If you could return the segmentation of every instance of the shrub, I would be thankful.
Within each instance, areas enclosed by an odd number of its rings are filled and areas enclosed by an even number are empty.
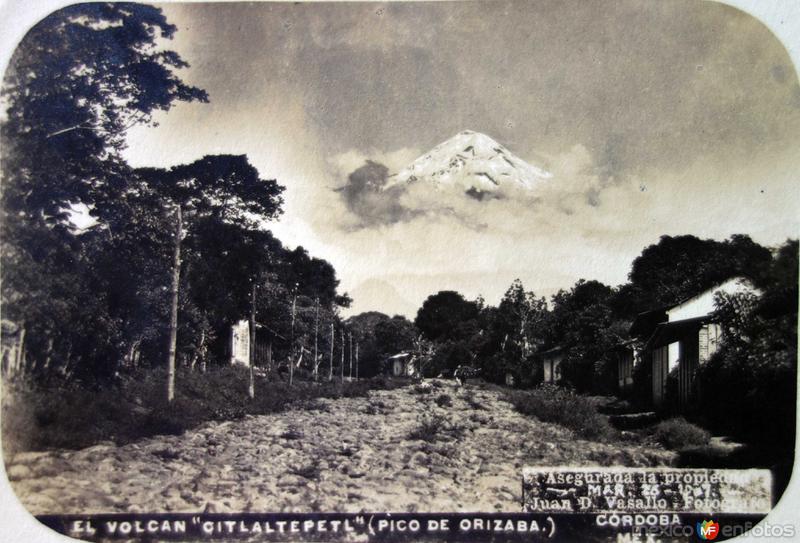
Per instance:
[[[441,415],[426,415],[421,419],[419,424],[408,435],[408,439],[415,440],[421,440],[429,443],[439,440],[460,440],[464,434],[464,428],[457,424],[452,423],[445,417]]]
[[[436,398],[435,402],[438,406],[443,408],[448,407],[452,407],[453,403],[452,402],[452,398],[447,394],[441,394]]]
[[[616,436],[616,432],[605,417],[597,412],[596,407],[586,398],[577,394],[572,390],[548,384],[540,386],[530,391],[511,391],[507,393],[511,402],[518,411],[526,415],[533,416],[542,421],[556,423],[571,429],[580,436],[589,439],[605,440]]]
[[[256,376],[254,400],[248,397],[248,369],[237,365],[209,369],[207,373],[194,372],[179,368],[176,380],[176,398],[168,405],[164,399],[166,372],[162,369],[141,369],[123,376],[104,387],[94,386],[54,379],[45,384],[19,381],[4,384],[2,414],[2,443],[6,455],[21,450],[42,450],[56,448],[79,449],[109,440],[122,444],[155,435],[178,435],[207,421],[237,419],[249,414],[266,414],[280,411],[292,406],[298,408],[318,408],[317,398],[335,398],[365,396],[372,390],[398,387],[405,383],[377,378],[344,383],[334,382],[314,383],[297,379],[292,388],[282,381],[268,381],[264,375]]]
[[[319,478],[321,471],[319,465],[315,462],[296,468],[292,469],[292,473],[300,477],[310,480],[316,480]]]
[[[431,393],[432,389],[432,387],[429,383],[425,382],[427,383],[422,383],[415,386],[412,390],[414,393],[419,394],[427,394]]]
[[[305,437],[303,432],[296,428],[290,428],[281,434],[280,438],[287,440],[301,440]]]
[[[471,390],[462,395],[462,399],[474,410],[488,410],[488,407],[477,399]]]
[[[680,450],[692,447],[707,445],[711,436],[706,430],[687,421],[681,417],[677,417],[662,422],[656,425],[653,430],[654,438],[665,447],[675,450]]]

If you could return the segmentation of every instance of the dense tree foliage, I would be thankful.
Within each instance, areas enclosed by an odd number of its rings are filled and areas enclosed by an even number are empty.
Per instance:
[[[769,443],[782,451],[791,451],[794,445],[793,427],[796,413],[797,327],[798,244],[796,240],[787,242],[777,252],[771,266],[766,269],[762,282],[763,293],[759,296],[753,293],[742,293],[734,295],[720,295],[717,300],[717,317],[723,328],[724,341],[720,350],[699,370],[700,412],[714,427],[748,440]]]
[[[160,10],[140,4],[76,4],[54,13],[30,30],[12,57],[4,80],[3,94],[8,106],[2,128],[2,272],[4,315],[23,325],[29,332],[26,348],[34,369],[49,369],[55,364],[62,372],[110,373],[115,365],[103,362],[115,359],[124,347],[126,313],[141,310],[141,304],[118,290],[128,271],[156,271],[162,243],[142,244],[137,236],[147,229],[163,227],[162,217],[143,214],[138,206],[126,206],[121,196],[128,188],[133,173],[121,157],[126,130],[138,122],[149,122],[153,111],[169,109],[175,101],[207,100],[204,92],[181,82],[174,72],[186,64],[176,53],[156,47],[157,40],[172,38],[176,28],[166,22]],[[88,233],[77,236],[69,214],[77,206],[108,222]],[[135,286],[146,297],[161,285],[145,274]],[[113,280],[113,273],[120,273],[120,281]],[[126,220],[126,229],[116,228]],[[104,258],[111,251],[118,256]]]
[[[609,391],[609,382],[614,377],[608,357],[611,349],[623,339],[627,326],[617,324],[610,303],[614,293],[611,288],[597,281],[586,281],[580,280],[568,291],[560,290],[553,298],[553,308],[549,317],[548,330],[551,345],[562,347],[565,351],[565,358],[562,367],[563,378],[580,390]]]
[[[459,338],[463,333],[463,327],[478,316],[479,310],[477,303],[466,300],[460,293],[453,291],[442,291],[428,297],[424,302],[416,315],[415,324],[420,331],[430,340],[447,339]]]
[[[159,9],[139,4],[117,3],[95,3],[69,6],[49,16],[29,31],[11,59],[4,83],[4,93],[9,105],[2,131],[4,185],[3,206],[14,224],[21,222],[54,226],[62,224],[71,205],[83,204],[102,214],[103,204],[115,199],[130,171],[120,156],[126,130],[137,123],[149,122],[154,111],[168,110],[175,101],[208,100],[205,91],[183,84],[174,71],[187,65],[175,52],[158,48],[156,40],[171,39],[177,28],[168,23]]]
[[[731,277],[743,276],[759,282],[761,276],[769,266],[772,256],[768,249],[757,244],[747,235],[735,235],[726,241],[703,240],[691,235],[674,236],[662,236],[658,243],[647,247],[633,262],[630,274],[631,292],[638,295],[638,305],[646,307],[675,304]]]
[[[630,323],[640,313],[674,304],[735,276],[746,276],[761,289],[763,295],[751,301],[758,310],[721,313],[721,320],[733,323],[731,315],[756,315],[727,326],[726,337],[740,336],[748,329],[752,335],[756,321],[770,329],[758,333],[759,341],[772,342],[757,348],[763,353],[779,353],[777,360],[796,365],[794,353],[789,346],[795,333],[797,289],[797,242],[789,242],[773,252],[743,235],[736,235],[725,241],[702,240],[693,236],[663,237],[656,244],[646,247],[632,264],[629,282],[614,288],[596,281],[580,280],[568,290],[559,290],[549,302],[524,288],[519,280],[514,281],[497,306],[487,306],[481,298],[471,302],[455,291],[442,291],[428,297],[419,309],[412,329],[404,329],[403,344],[407,346],[415,333],[432,342],[433,349],[426,375],[448,374],[459,365],[477,366],[484,378],[502,383],[511,374],[517,385],[527,386],[541,381],[541,352],[558,347],[563,353],[562,382],[581,391],[607,393],[616,391],[616,364],[623,344],[633,340],[629,335]],[[390,322],[385,315],[369,329],[376,338],[376,346],[370,352],[392,354],[402,349],[379,347],[390,343],[390,339],[378,338],[378,331]],[[756,343],[739,343],[741,350],[750,352]],[[738,341],[732,339],[725,352],[733,352]],[[741,375],[754,375],[749,369]]]
[[[417,331],[413,324],[404,317],[400,316],[391,317],[379,312],[365,312],[345,320],[345,326],[352,331],[359,348],[359,376],[370,377],[386,371],[385,362],[388,357],[405,351],[413,351]]]
[[[244,155],[205,156],[192,163],[165,168],[131,168],[122,157],[127,129],[138,123],[151,123],[153,112],[169,110],[176,101],[208,101],[207,93],[182,82],[176,72],[187,65],[177,54],[161,46],[177,32],[158,8],[137,4],[101,3],[70,6],[49,16],[28,33],[13,56],[2,88],[8,111],[2,127],[2,290],[3,316],[24,327],[27,370],[43,378],[59,375],[94,381],[110,377],[125,367],[164,364],[170,330],[175,330],[178,362],[191,365],[226,361],[230,324],[251,314],[255,287],[257,314],[263,335],[276,340],[276,359],[309,352],[322,324],[339,323],[338,310],[350,300],[339,292],[335,270],[329,263],[311,256],[301,247],[289,251],[263,227],[281,212],[283,188],[274,180],[264,179]],[[176,326],[170,326],[174,309]]]

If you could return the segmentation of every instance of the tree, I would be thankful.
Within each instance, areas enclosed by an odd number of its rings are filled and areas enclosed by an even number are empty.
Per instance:
[[[613,289],[597,281],[580,280],[568,291],[560,290],[552,299],[553,309],[548,317],[547,328],[547,346],[561,346],[565,351],[565,356],[562,366],[562,380],[582,391],[606,392],[613,386],[615,366],[611,356],[612,348],[623,339],[627,327],[616,318],[610,307],[610,302],[614,293]]]
[[[507,328],[507,337],[517,346],[520,361],[525,361],[529,355],[541,341],[544,322],[547,311],[547,304],[544,298],[539,298],[531,291],[526,292],[521,281],[517,278],[506,292],[498,308],[498,318]]]
[[[403,316],[397,315],[390,319],[380,322],[375,326],[374,331],[375,342],[381,355],[387,356],[412,349],[414,344],[414,340],[418,332],[413,323]]]
[[[177,319],[181,261],[180,252],[184,231],[191,232],[193,222],[203,221],[208,225],[235,225],[243,230],[257,228],[255,217],[264,220],[275,218],[281,211],[283,187],[274,180],[261,179],[258,172],[249,162],[246,156],[219,155],[204,157],[190,164],[172,167],[168,170],[145,168],[136,171],[144,185],[137,187],[138,194],[145,191],[150,197],[147,201],[154,206],[153,214],[163,210],[175,210],[175,230],[173,238],[174,257],[172,271],[169,353],[167,359],[168,374],[167,389],[167,401],[174,399],[174,382],[177,335]],[[259,273],[250,273],[248,279],[255,282]]]
[[[370,377],[376,375],[384,369],[383,364],[387,357],[403,351],[411,351],[414,347],[414,341],[418,333],[413,324],[404,317],[400,316],[391,317],[379,312],[365,312],[347,319],[345,324],[353,332],[353,339],[359,347],[359,376]]]
[[[699,394],[699,412],[707,422],[720,431],[728,432],[757,446],[769,445],[769,451],[764,451],[784,464],[785,475],[790,472],[793,460],[795,437],[797,362],[797,326],[798,244],[796,240],[789,240],[776,251],[774,258],[763,276],[761,295],[748,292],[717,296],[715,318],[723,330],[723,340],[720,349],[698,370]]]
[[[477,302],[467,301],[460,293],[453,291],[441,291],[436,294],[429,296],[418,311],[414,322],[416,326],[428,340],[453,339],[458,337],[463,325],[468,321],[476,319],[479,313],[479,308]]]
[[[372,311],[359,314],[348,318],[343,324],[354,333],[354,339],[359,345],[360,374],[368,377],[378,374],[381,369],[381,364],[386,354],[386,346],[381,343],[377,336],[377,329],[382,325],[391,321],[389,316],[379,312]]]
[[[349,307],[351,300],[347,295],[338,295],[337,290],[340,281],[336,278],[336,272],[332,265],[324,260],[310,256],[301,245],[290,251],[286,251],[284,257],[288,266],[284,267],[283,278],[286,282],[299,285],[300,293],[311,298],[318,297],[322,306],[336,305],[340,307]]]
[[[640,256],[633,261],[629,278],[634,292],[641,296],[638,305],[647,309],[657,306],[674,304],[737,275],[741,275],[757,281],[761,273],[770,266],[771,258],[770,251],[752,241],[747,235],[735,235],[726,241],[703,240],[691,235],[675,236],[662,236],[657,244],[651,245],[643,250]]]
[[[546,300],[536,296],[534,292],[525,290],[521,281],[517,278],[507,290],[497,309],[491,313],[491,323],[489,328],[494,351],[484,362],[486,376],[498,382],[504,382],[506,372],[511,372],[524,381],[529,379],[532,374],[532,356],[545,340],[545,325],[548,312]]]
[[[49,16],[31,29],[13,55],[4,82],[4,92],[9,104],[3,131],[4,208],[15,223],[55,225],[66,221],[71,205],[83,204],[99,212],[103,203],[116,197],[129,172],[119,153],[125,146],[125,132],[134,124],[151,122],[153,111],[168,110],[175,101],[208,101],[205,91],[184,84],[173,71],[188,65],[174,52],[157,48],[157,39],[172,39],[177,27],[167,23],[160,9],[140,4],[116,3],[95,3],[69,6]]]
[[[115,268],[108,259],[98,258],[106,250],[117,251],[121,261],[133,263],[141,270],[147,267],[142,259],[159,251],[154,247],[134,248],[124,231],[110,227],[111,219],[132,218],[128,223],[134,231],[139,225],[152,226],[153,219],[124,208],[120,195],[126,191],[132,173],[120,154],[125,144],[125,132],[136,123],[149,123],[154,111],[168,110],[175,101],[207,101],[205,91],[183,84],[174,71],[187,65],[175,52],[161,49],[156,42],[173,37],[176,27],[167,23],[159,9],[139,4],[101,3],[69,6],[47,17],[27,33],[12,57],[4,80],[3,93],[8,107],[0,135],[2,142],[2,275],[4,312],[33,330],[26,345],[31,358],[46,367],[51,360],[60,360],[62,373],[71,375],[75,369],[86,377],[113,375],[120,354],[131,351],[126,343],[127,313],[138,311],[128,295],[116,289],[102,290],[115,282],[103,274]],[[82,206],[101,222],[84,235],[77,235],[69,219],[74,206]]]

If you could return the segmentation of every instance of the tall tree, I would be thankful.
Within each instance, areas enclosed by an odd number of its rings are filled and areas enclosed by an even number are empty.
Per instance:
[[[174,211],[175,219],[173,278],[171,290],[171,300],[170,341],[167,360],[168,375],[167,390],[167,401],[174,399],[174,374],[177,334],[177,311],[180,268],[180,250],[184,232],[191,233],[193,221],[217,226],[234,225],[243,229],[255,229],[258,225],[255,219],[268,220],[280,215],[283,189],[275,180],[264,180],[244,156],[219,155],[204,157],[190,164],[172,167],[168,170],[149,168],[137,169],[137,174],[150,194],[150,203],[156,208],[152,211]],[[255,281],[255,275],[250,275],[251,281]]]
[[[563,380],[583,391],[607,391],[613,384],[612,361],[609,357],[612,347],[620,342],[627,327],[618,323],[609,305],[614,293],[613,289],[597,281],[580,280],[568,291],[562,290],[552,297],[553,308],[548,318],[547,346],[559,346],[565,349],[565,359],[562,365]]]
[[[737,275],[741,275],[757,281],[764,270],[769,269],[772,256],[769,250],[755,243],[747,235],[735,235],[726,241],[705,240],[689,235],[677,236],[662,236],[657,244],[649,246],[633,261],[629,278],[633,288],[629,291],[641,295],[639,305],[644,307],[643,311],[653,306],[674,304]]]
[[[441,291],[426,298],[418,312],[414,322],[417,328],[430,340],[448,339],[458,335],[462,325],[478,316],[479,308],[477,303],[465,299],[460,293],[453,291]]]
[[[490,336],[489,341],[495,352],[487,358],[484,364],[485,375],[491,379],[501,382],[505,377],[506,372],[513,372],[521,382],[528,382],[533,375],[532,360],[533,353],[544,341],[544,331],[547,314],[547,304],[544,298],[536,296],[534,292],[525,290],[521,281],[517,278],[507,290],[496,310],[490,312],[491,320],[488,327]]]
[[[525,290],[521,281],[517,278],[506,292],[498,308],[498,320],[502,320],[507,330],[506,336],[517,348],[520,362],[524,362],[541,341],[544,323],[547,310],[547,304],[544,298],[537,297],[534,292]]]
[[[204,91],[182,83],[175,71],[187,65],[176,53],[160,48],[161,41],[172,38],[176,30],[156,7],[126,3],[73,4],[49,16],[28,32],[14,53],[3,81],[3,95],[8,106],[0,134],[2,141],[2,274],[4,313],[15,320],[30,323],[36,332],[28,335],[31,355],[41,360],[55,358],[64,361],[64,371],[92,368],[87,374],[112,374],[120,350],[130,352],[122,339],[127,322],[124,313],[115,312],[115,307],[131,307],[130,297],[102,289],[114,282],[101,274],[110,270],[107,259],[98,258],[108,245],[138,263],[151,247],[134,248],[117,229],[109,229],[109,206],[120,212],[120,195],[126,191],[132,172],[121,157],[126,131],[135,124],[151,122],[152,112],[168,110],[176,101],[208,100]],[[101,232],[77,235],[69,218],[77,205],[100,221],[93,230]],[[88,326],[85,334],[76,323]]]
[[[798,240],[789,240],[776,251],[772,263],[764,275],[760,293],[745,292],[729,295],[717,294],[715,318],[723,328],[723,343],[710,360],[698,368],[698,414],[720,431],[735,435],[764,449],[762,453],[784,464],[778,468],[781,477],[789,477],[794,458],[797,387],[798,273]]]
[[[74,4],[52,14],[31,29],[13,55],[4,82],[4,93],[9,105],[2,133],[3,142],[4,208],[14,222],[54,225],[65,222],[71,205],[82,204],[99,213],[104,202],[117,196],[129,172],[119,153],[125,146],[125,133],[134,124],[151,122],[153,111],[169,109],[175,101],[207,101],[206,92],[181,82],[174,70],[188,66],[176,53],[158,48],[156,41],[173,38],[176,28],[167,22],[160,9],[140,4],[124,3]]]

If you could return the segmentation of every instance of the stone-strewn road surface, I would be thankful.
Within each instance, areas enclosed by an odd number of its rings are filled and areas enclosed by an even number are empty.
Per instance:
[[[410,511],[519,511],[521,469],[524,465],[608,465],[645,466],[670,464],[672,453],[636,445],[603,444],[577,439],[569,430],[519,415],[497,390],[469,385],[466,392],[448,381],[438,381],[429,393],[420,393],[418,386],[371,393],[369,397],[317,401],[314,407],[220,423],[210,423],[179,436],[158,436],[123,446],[99,445],[83,450],[17,454],[7,460],[7,472],[17,495],[33,514],[139,512],[207,512]],[[425,417],[437,419],[420,435],[421,420]],[[450,395],[451,405],[445,400],[435,401],[442,394]]]

